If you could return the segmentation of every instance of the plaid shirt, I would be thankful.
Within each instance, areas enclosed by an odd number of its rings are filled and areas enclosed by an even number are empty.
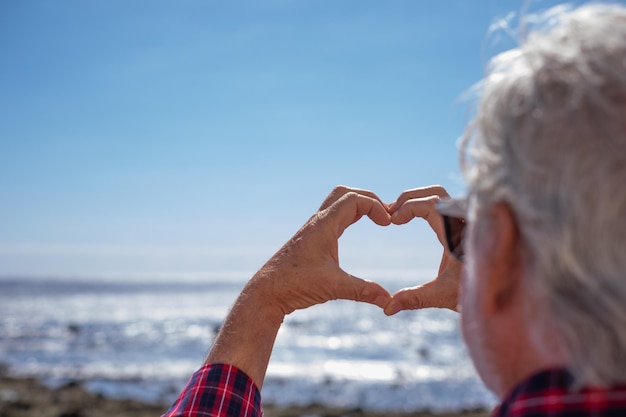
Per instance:
[[[203,417],[214,416],[218,417],[225,416],[262,417],[261,398],[260,393],[253,381],[243,372],[231,365],[223,364],[208,364],[195,372],[177,399],[163,417],[187,417],[198,416]]]
[[[576,391],[570,390],[573,380],[568,371],[561,369],[552,369],[535,374],[517,386],[493,413],[491,417],[609,417],[626,416],[626,385],[615,387],[610,389],[586,388]],[[223,416],[262,417],[261,396],[255,384],[244,372],[230,365],[220,364],[210,364],[204,366],[194,374],[175,402],[163,417]]]
[[[585,416],[608,417],[626,416],[626,384],[608,389],[600,388],[584,388],[576,391],[572,390],[573,379],[570,373],[563,369],[550,369],[536,374],[527,379],[516,387],[493,413],[491,417],[581,417]]]

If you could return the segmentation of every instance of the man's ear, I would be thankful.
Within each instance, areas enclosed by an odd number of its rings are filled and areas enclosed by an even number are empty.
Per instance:
[[[522,243],[516,218],[508,203],[498,203],[490,207],[484,230],[485,234],[484,239],[485,248],[481,262],[485,268],[485,284],[486,292],[484,299],[485,313],[492,314],[500,312],[512,304],[520,294],[523,273],[522,266]]]

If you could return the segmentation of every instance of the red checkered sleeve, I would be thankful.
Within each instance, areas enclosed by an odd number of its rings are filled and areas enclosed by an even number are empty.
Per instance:
[[[262,417],[261,395],[257,387],[248,375],[234,366],[226,364],[208,364],[196,371],[171,407],[162,417],[191,417],[195,416],[204,417],[212,416],[221,417],[231,416],[252,417]]]

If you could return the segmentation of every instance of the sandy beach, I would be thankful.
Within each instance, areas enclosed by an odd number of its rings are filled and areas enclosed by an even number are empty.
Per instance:
[[[123,400],[107,398],[103,396],[86,391],[80,384],[72,383],[53,389],[44,386],[33,378],[17,378],[6,375],[0,375],[0,417],[106,417],[114,416],[121,417],[149,417],[160,416],[167,408],[169,404],[148,404],[133,400]],[[428,417],[432,416],[449,417],[457,416],[470,417],[487,417],[489,413],[483,410],[470,410],[458,413],[433,414],[427,411],[417,411],[409,413],[380,413],[359,409],[352,410],[338,409],[332,409],[321,406],[299,407],[278,407],[271,405],[265,405],[264,415],[268,417],[295,417],[304,416],[337,417],[341,416],[352,417],[376,417],[380,416],[397,417]]]

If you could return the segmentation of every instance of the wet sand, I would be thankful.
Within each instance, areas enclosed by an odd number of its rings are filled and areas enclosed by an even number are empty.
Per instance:
[[[44,386],[33,378],[16,378],[5,375],[0,375],[0,417],[109,417],[113,416],[122,417],[138,417],[159,416],[167,410],[169,404],[148,404],[133,400],[124,400],[107,398],[101,395],[88,392],[79,384],[72,383],[53,389]],[[470,410],[458,413],[435,414],[427,411],[419,411],[408,413],[382,413],[359,409],[351,410],[334,409],[322,406],[296,407],[277,407],[270,405],[265,405],[264,412],[265,417],[337,417],[341,416],[352,417],[380,417],[384,416],[393,417],[430,417],[434,416],[445,417],[487,417],[489,413],[483,410]]]

